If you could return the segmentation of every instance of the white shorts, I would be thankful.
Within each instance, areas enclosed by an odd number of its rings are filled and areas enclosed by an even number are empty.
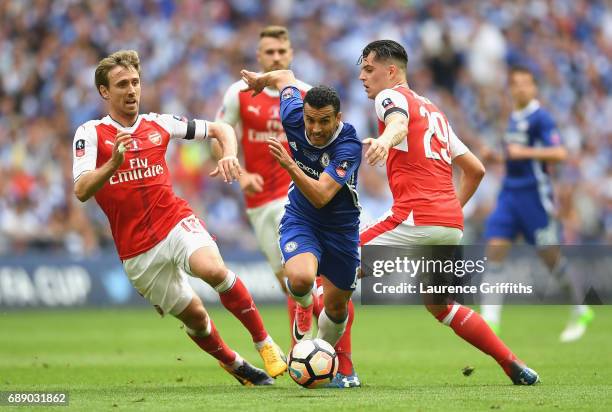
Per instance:
[[[137,256],[123,261],[125,271],[131,283],[140,294],[152,303],[162,316],[167,313],[178,316],[188,305],[194,296],[194,292],[187,279],[187,274],[192,275],[189,264],[189,257],[198,249],[202,247],[217,247],[213,239],[196,216],[191,215],[180,222],[171,230],[167,237],[151,249]]]
[[[459,244],[463,235],[463,231],[457,228],[441,226],[416,226],[405,221],[398,221],[390,211],[379,219],[379,220],[365,227],[360,233],[362,246],[371,245],[392,246],[397,247],[423,245],[455,245]]]
[[[246,211],[252,226],[260,248],[266,257],[275,274],[282,269],[281,252],[279,246],[279,235],[278,231],[281,219],[285,211],[286,198],[281,198],[267,203],[259,207],[247,209]]]

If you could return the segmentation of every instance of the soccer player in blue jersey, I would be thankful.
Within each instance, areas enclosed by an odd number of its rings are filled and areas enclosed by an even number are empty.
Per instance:
[[[266,86],[280,90],[280,116],[293,157],[293,159],[277,139],[268,139],[271,154],[292,178],[284,214],[279,228],[281,249],[287,281],[287,290],[297,304],[293,332],[296,342],[311,337],[313,304],[312,291],[317,273],[321,274],[323,289],[323,309],[318,318],[318,337],[334,346],[343,334],[347,323],[347,305],[356,286],[358,269],[360,265],[359,244],[359,219],[360,209],[356,193],[357,173],[361,160],[362,145],[353,126],[341,121],[340,103],[337,91],[325,86],[318,86],[308,90],[303,100],[292,72],[286,69],[260,74],[242,70],[242,78],[254,93],[258,93]],[[334,381],[339,386],[361,386],[354,371],[348,376],[337,375]]]
[[[579,304],[584,295],[580,282],[560,252],[560,225],[555,216],[553,190],[549,173],[550,164],[565,161],[568,152],[562,144],[552,116],[542,107],[536,98],[538,90],[534,75],[527,68],[515,67],[509,72],[509,85],[514,107],[504,139],[504,157],[488,153],[490,157],[506,163],[506,173],[496,208],[489,218],[486,226],[487,252],[490,264],[487,278],[492,281],[503,275],[502,265],[517,235],[521,234],[526,242],[538,247],[538,253],[551,273],[569,286],[576,302],[569,322],[559,340],[566,342],[577,340],[582,336],[593,317],[593,312],[588,306]],[[482,305],[482,316],[498,334],[500,329],[501,301],[494,305]]]

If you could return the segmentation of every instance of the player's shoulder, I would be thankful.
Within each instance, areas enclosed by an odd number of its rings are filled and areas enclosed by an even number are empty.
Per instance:
[[[345,146],[347,145],[358,146],[360,151],[362,144],[360,139],[358,138],[356,130],[354,126],[349,123],[343,122],[341,130],[338,137],[339,143]]]
[[[156,123],[165,124],[169,122],[178,121],[186,123],[189,121],[185,116],[175,115],[176,114],[163,113],[149,112],[149,113],[141,115],[143,120],[151,121]]]
[[[541,105],[535,110],[534,115],[534,117],[541,122],[548,124],[554,124],[554,119],[552,113],[546,108]]]
[[[90,120],[80,125],[76,128],[75,134],[80,135],[96,136],[96,126],[104,123],[106,118],[106,117],[100,119],[96,119]]]
[[[409,106],[411,96],[410,95],[411,90],[407,88],[401,89],[398,87],[381,90],[375,97],[375,105],[377,112],[381,114],[391,109],[398,108],[403,109],[407,111]]]
[[[382,90],[377,94],[375,98],[375,102],[381,102],[385,99],[387,98],[396,99],[407,99],[407,96],[401,92],[401,91],[396,88],[388,88]]]
[[[226,90],[226,95],[231,94],[231,95],[235,95],[237,96],[240,92],[248,87],[248,85],[241,79],[239,79],[231,84]]]
[[[342,128],[340,132],[340,136],[344,137],[346,139],[354,139],[358,140],[355,127],[351,124],[346,122],[342,122]]]
[[[163,113],[149,112],[149,113],[141,115],[141,121],[138,127],[139,129],[146,128],[148,123],[149,125],[153,124],[161,128],[172,135],[178,130],[184,127],[190,121],[185,116]]]

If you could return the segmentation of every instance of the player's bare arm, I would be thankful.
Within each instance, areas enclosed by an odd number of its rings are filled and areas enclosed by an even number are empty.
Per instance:
[[[239,184],[242,191],[248,195],[259,193],[263,191],[263,187],[264,181],[262,176],[256,173],[250,173],[243,170],[238,179]],[[212,157],[217,161],[223,158],[223,150],[221,146],[217,140],[211,140],[210,145]]]
[[[252,91],[253,96],[254,96],[262,92],[265,87],[271,87],[275,89],[281,90],[286,87],[297,84],[296,78],[291,70],[277,70],[264,73],[258,73],[245,70],[241,70],[242,80],[249,86],[242,91]]]
[[[242,172],[237,156],[237,145],[235,133],[232,127],[222,122],[208,122],[208,136],[217,140],[217,141],[221,147],[222,155],[218,161],[218,165],[213,172],[210,173],[210,176],[216,176],[220,173],[226,183],[238,180]]]
[[[452,162],[461,168],[462,173],[459,184],[457,196],[462,208],[468,202],[475,192],[485,174],[485,168],[481,161],[471,152],[467,150],[467,152],[454,158]]]
[[[289,174],[296,185],[308,200],[317,208],[322,208],[332,199],[341,188],[341,185],[336,182],[331,176],[326,173],[321,173],[319,180],[314,179],[306,175],[299,167],[287,152],[283,145],[277,139],[268,139],[267,141],[272,155]]]
[[[239,179],[240,188],[244,193],[248,195],[252,195],[256,193],[260,193],[263,191],[264,179],[260,174],[256,173],[243,172]]]
[[[131,134],[123,131],[119,131],[116,136],[111,158],[104,164],[100,167],[92,171],[88,172],[82,174],[75,183],[74,191],[75,195],[81,202],[85,202],[104,186],[104,184],[108,181],[124,162],[125,158],[124,152],[129,146],[132,140]]]
[[[497,151],[485,144],[480,144],[478,148],[479,155],[482,160],[486,162],[500,163],[504,163],[504,157],[500,151]]]
[[[388,156],[388,153],[391,148],[397,145],[405,138],[408,131],[408,120],[404,114],[400,113],[393,113],[385,118],[385,129],[382,135],[376,139],[370,138],[364,139],[363,144],[369,146],[366,152],[365,156],[368,163],[373,166],[380,163],[384,164]]]
[[[515,143],[511,143],[506,147],[508,158],[511,160],[526,160],[530,159],[549,162],[561,162],[566,160],[568,154],[566,148],[562,146],[546,147],[531,147]]]

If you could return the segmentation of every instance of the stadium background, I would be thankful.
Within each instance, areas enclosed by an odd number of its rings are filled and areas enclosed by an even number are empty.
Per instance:
[[[140,54],[143,68],[141,112],[153,111],[207,119],[213,118],[226,88],[235,81],[241,68],[257,69],[255,53],[259,30],[266,24],[285,24],[290,30],[294,52],[293,69],[299,78],[311,84],[325,83],[339,89],[345,120],[353,124],[362,138],[375,135],[375,115],[358,79],[357,59],[363,46],[375,38],[393,38],[406,46],[409,56],[409,85],[438,104],[445,112],[458,135],[478,154],[481,143],[498,148],[510,109],[505,73],[508,65],[519,63],[532,68],[538,77],[542,102],[552,112],[570,152],[569,160],[557,170],[556,186],[566,241],[578,244],[612,244],[612,8],[607,1],[560,0],[508,1],[398,1],[252,0],[208,1],[136,0],[114,1],[0,1],[0,273],[0,351],[13,356],[0,362],[4,383],[42,380],[40,389],[63,378],[43,378],[36,373],[46,364],[29,340],[33,328],[27,322],[50,325],[41,342],[57,342],[55,332],[66,322],[85,328],[91,324],[111,330],[125,328],[126,352],[151,342],[147,338],[178,334],[153,320],[154,312],[126,312],[120,326],[111,320],[125,312],[72,311],[66,318],[49,318],[45,311],[14,311],[32,307],[79,307],[89,305],[145,305],[124,277],[112,243],[107,220],[93,200],[81,205],[73,195],[71,143],[77,125],[106,113],[92,81],[95,65],[102,56],[119,49],[136,49]],[[217,239],[223,254],[254,292],[256,302],[282,298],[250,232],[238,187],[207,178],[214,165],[205,144],[170,144],[169,161],[176,192],[189,201]],[[504,167],[487,163],[487,176],[466,209],[466,243],[481,243],[484,221],[493,208]],[[383,168],[362,167],[359,190],[365,221],[385,211],[391,203]],[[535,322],[549,320],[520,310],[507,316],[532,331],[556,333],[558,329]],[[86,349],[74,349],[83,337],[75,334],[56,348],[89,359]],[[364,310],[362,328],[356,322],[356,341],[366,339],[365,324],[374,328],[380,318]],[[266,308],[263,314],[279,321],[272,327],[284,334],[283,311]],[[395,366],[357,342],[356,346],[380,365]],[[424,320],[425,338],[438,339],[431,321]],[[103,345],[105,334],[94,335],[82,345]],[[610,328],[601,330],[590,344],[606,342]],[[422,356],[442,368],[446,358],[435,358],[423,349]],[[199,290],[208,302],[215,297],[202,283]],[[566,311],[546,311],[563,323]],[[406,316],[394,308],[387,319],[402,319]],[[594,351],[593,365],[610,355]],[[600,314],[602,329],[611,318],[609,311]],[[511,337],[529,340],[527,335],[507,329]],[[389,326],[390,342],[400,335]],[[145,337],[128,332],[143,327]],[[22,371],[21,377],[11,376],[15,366]],[[427,317],[414,314],[415,325]],[[484,396],[475,386],[472,396]],[[598,395],[590,399],[600,406]],[[460,390],[450,397],[463,396]]]
[[[473,2],[389,1],[380,2],[322,1],[96,1],[59,1],[7,1],[0,4],[0,170],[0,249],[4,255],[35,249],[51,253],[89,255],[112,246],[107,221],[93,201],[82,207],[72,194],[71,143],[77,125],[105,114],[102,102],[93,85],[93,70],[100,57],[118,49],[134,48],[140,52],[143,68],[142,112],[154,111],[208,119],[213,118],[226,88],[237,79],[240,68],[256,69],[255,53],[259,29],[266,23],[284,23],[290,28],[295,56],[292,68],[303,81],[333,85],[341,94],[344,116],[364,138],[375,133],[373,106],[363,92],[356,63],[363,45],[375,38],[394,38],[409,50],[409,85],[442,107],[459,136],[477,153],[479,141],[497,147],[510,109],[504,70],[508,64],[523,63],[537,72],[543,104],[552,111],[570,151],[569,161],[560,169],[557,184],[566,240],[571,243],[612,242],[612,131],[608,122],[612,117],[612,9],[602,1],[493,1]],[[205,220],[223,248],[257,250],[242,208],[239,189],[206,176],[213,165],[204,144],[172,144],[171,167],[177,193],[187,199]],[[466,211],[469,243],[481,240],[483,222],[493,207],[502,169],[489,164],[487,177]],[[359,194],[368,216],[376,216],[389,205],[389,195],[379,170],[363,167]]]

